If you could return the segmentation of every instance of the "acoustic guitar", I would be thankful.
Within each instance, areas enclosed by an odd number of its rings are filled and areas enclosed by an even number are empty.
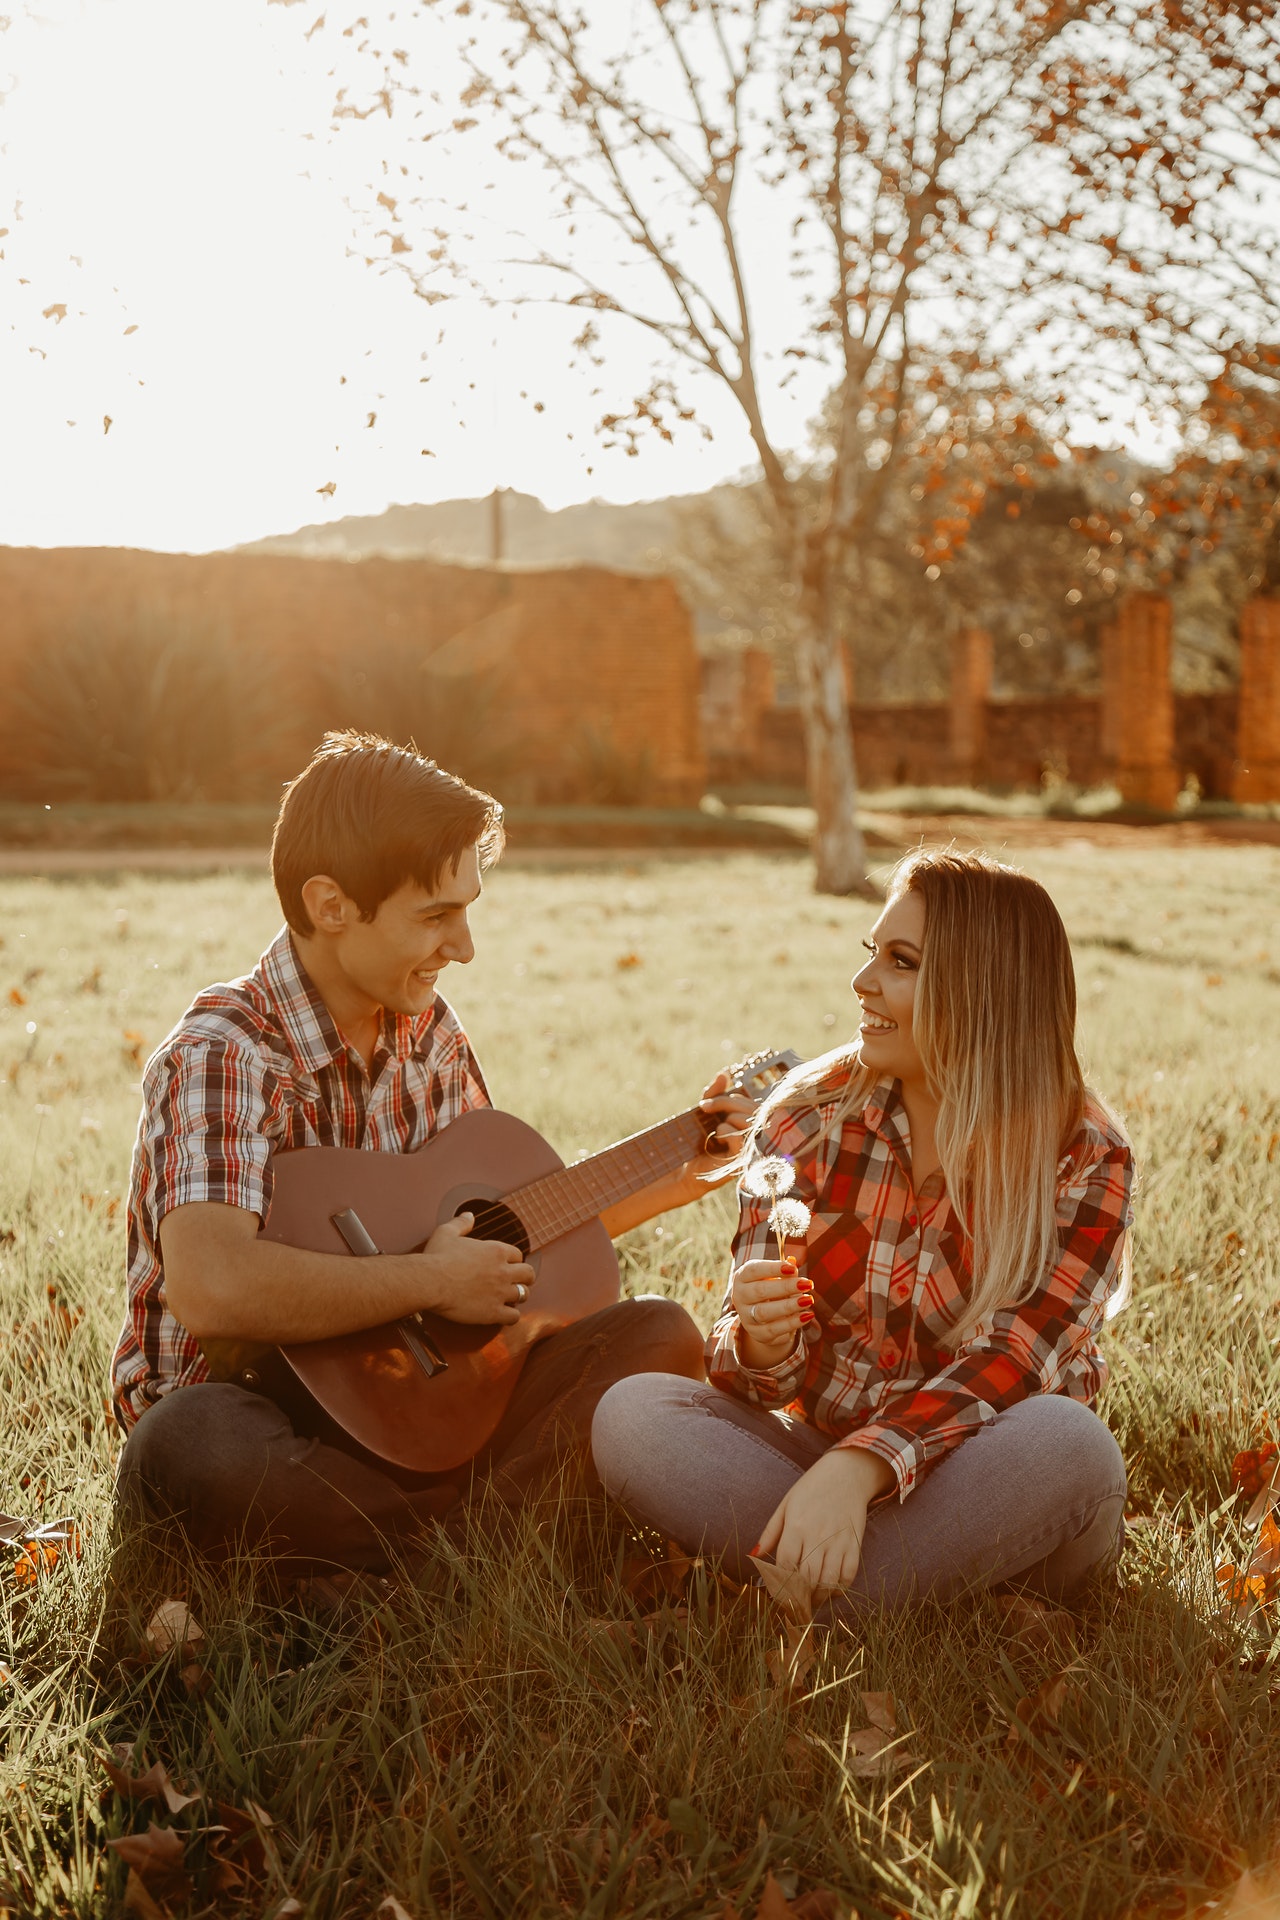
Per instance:
[[[276,1349],[224,1341],[203,1342],[210,1377],[266,1392],[293,1411],[314,1409],[369,1454],[390,1465],[422,1473],[445,1473],[471,1460],[491,1439],[514,1391],[525,1356],[538,1340],[617,1301],[621,1280],[616,1254],[599,1214],[678,1169],[705,1149],[709,1116],[694,1107],[568,1167],[534,1128],[505,1112],[483,1108],[463,1114],[424,1147],[410,1154],[318,1147],[281,1152],[272,1160],[273,1192],[263,1237],[299,1248],[358,1257],[419,1250],[441,1223],[465,1211],[475,1214],[472,1236],[514,1244],[536,1274],[517,1321],[503,1326],[465,1326],[423,1311],[367,1330]],[[729,1071],[730,1089],[759,1101],[800,1059],[790,1051],[755,1055]]]

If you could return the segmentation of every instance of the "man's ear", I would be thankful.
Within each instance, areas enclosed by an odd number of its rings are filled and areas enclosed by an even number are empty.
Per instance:
[[[340,934],[359,911],[337,882],[328,875],[314,875],[304,883],[301,890],[302,902],[317,934]]]

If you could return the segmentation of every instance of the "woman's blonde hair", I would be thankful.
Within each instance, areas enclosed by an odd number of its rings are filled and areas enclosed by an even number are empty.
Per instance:
[[[1096,1097],[1087,1092],[1075,1048],[1076,988],[1070,948],[1063,922],[1047,891],[1029,875],[977,853],[921,850],[901,861],[890,882],[889,901],[915,892],[924,902],[925,926],[914,1008],[914,1037],[938,1111],[936,1143],[949,1195],[967,1231],[974,1280],[958,1335],[968,1338],[997,1310],[1026,1298],[1056,1257],[1055,1203],[1059,1161]],[[767,1124],[770,1111],[807,1105],[835,1069],[851,1071],[837,1121],[861,1109],[878,1076],[863,1065],[855,1044],[796,1070],[769,1100],[756,1125]]]

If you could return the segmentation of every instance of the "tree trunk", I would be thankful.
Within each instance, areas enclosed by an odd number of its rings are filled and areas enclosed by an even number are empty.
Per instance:
[[[849,717],[843,651],[838,637],[825,622],[801,627],[796,642],[806,749],[808,789],[817,816],[814,835],[815,888],[818,892],[844,896],[879,897],[867,874],[865,844],[857,819],[857,778]]]

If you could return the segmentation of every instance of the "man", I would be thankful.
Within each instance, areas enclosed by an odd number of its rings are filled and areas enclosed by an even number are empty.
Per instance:
[[[263,1394],[209,1380],[201,1342],[300,1343],[386,1323],[420,1309],[466,1325],[510,1324],[534,1275],[514,1246],[469,1237],[470,1216],[445,1221],[418,1252],[360,1259],[296,1249],[259,1236],[271,1202],[273,1152],[315,1145],[411,1152],[490,1097],[463,1029],[436,987],[442,969],[473,958],[468,912],[503,841],[499,806],[418,754],[370,736],[331,733],[285,795],[273,838],[272,871],[287,924],[250,975],[201,993],[148,1064],[129,1195],[128,1306],[112,1369],[116,1414],[129,1436],[121,1464],[121,1494],[137,1508],[177,1522],[208,1553],[265,1541],[289,1565],[381,1570],[389,1542],[413,1536],[435,1519],[458,1524],[473,1483],[470,1469],[430,1478],[380,1466],[318,1421],[296,1420]],[[584,1459],[594,1406],[611,1383],[642,1370],[702,1377],[702,1337],[677,1304],[657,1298],[620,1302],[544,1340],[529,1353],[511,1403],[477,1469],[477,1480],[510,1509],[541,1490],[567,1459]],[[704,1193],[711,1154],[601,1216],[612,1235]],[[747,1102],[718,1093],[717,1081],[703,1101],[722,1149],[736,1148]]]

